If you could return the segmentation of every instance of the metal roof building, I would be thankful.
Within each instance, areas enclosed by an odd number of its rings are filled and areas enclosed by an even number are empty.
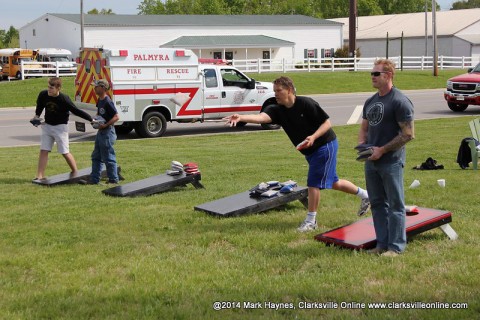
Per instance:
[[[405,56],[433,56],[432,25],[432,13],[414,13],[376,16],[363,16],[357,18],[356,46],[360,51],[362,57],[379,57],[386,56],[387,44],[387,32],[389,56],[400,56],[401,39],[403,32],[403,51]],[[480,9],[467,9],[463,10],[436,11],[436,26],[438,54],[446,56],[465,56],[480,57]],[[344,24],[343,39],[348,45],[349,33],[349,18],[339,18],[331,20]]]
[[[292,58],[300,60],[306,57],[316,57],[330,54],[332,50],[341,47],[343,42],[342,24],[334,21],[314,18],[301,15],[88,15],[84,16],[84,47],[150,47],[169,46],[190,48],[202,58],[247,59],[271,59]],[[80,22],[80,14],[56,14],[48,13],[20,28],[20,42],[23,47],[58,47],[77,52],[81,45]]]

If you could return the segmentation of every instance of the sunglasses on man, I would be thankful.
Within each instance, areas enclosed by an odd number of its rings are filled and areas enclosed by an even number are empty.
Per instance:
[[[388,73],[388,71],[375,71],[377,72],[373,72],[369,73],[371,74],[371,76],[377,77],[381,75],[383,73]]]

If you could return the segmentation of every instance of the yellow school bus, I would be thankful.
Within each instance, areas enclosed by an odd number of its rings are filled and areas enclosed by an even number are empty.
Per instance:
[[[2,66],[2,70],[1,77],[4,79],[12,78],[21,79],[22,77],[21,62],[31,62],[36,60],[37,51],[29,49],[11,48],[4,49],[0,49],[0,65]],[[41,73],[41,66],[34,64],[35,65],[29,64],[24,66],[24,70],[23,70],[25,74],[32,74]]]

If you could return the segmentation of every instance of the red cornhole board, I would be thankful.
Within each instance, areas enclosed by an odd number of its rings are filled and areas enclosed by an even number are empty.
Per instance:
[[[314,238],[329,245],[336,245],[357,250],[364,249],[370,249],[376,247],[376,238],[373,223],[373,219],[369,217],[341,227],[316,235]],[[445,234],[452,240],[457,239],[457,233],[448,225],[452,220],[452,216],[451,212],[427,208],[418,207],[418,214],[411,215],[407,213],[406,222],[406,229],[407,237],[411,237],[418,234],[434,228],[440,227]]]

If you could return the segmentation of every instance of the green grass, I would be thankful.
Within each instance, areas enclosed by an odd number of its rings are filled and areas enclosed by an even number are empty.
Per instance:
[[[278,77],[286,75],[292,78],[296,86],[299,95],[354,92],[368,92],[373,91],[371,84],[369,72],[299,72],[295,73],[273,73],[251,74],[248,75],[260,81],[272,81]],[[36,78],[23,81],[0,82],[0,108],[11,107],[26,107],[35,105],[37,96],[40,91],[46,89],[47,78]],[[421,71],[415,70],[401,71],[397,71],[395,78],[395,85],[403,90],[416,89],[425,89],[444,88],[446,84],[447,79],[459,74],[465,73],[467,70],[457,69],[452,70],[439,70],[439,75],[436,77],[432,76],[432,71],[428,70]],[[66,93],[73,99],[75,90],[73,77],[64,77],[62,92]]]
[[[324,245],[314,240],[313,235],[357,220],[358,198],[334,191],[323,191],[318,217],[319,231],[300,235],[295,229],[305,216],[305,209],[298,201],[265,213],[232,218],[218,218],[193,210],[193,206],[244,191],[262,181],[294,179],[305,186],[307,168],[305,160],[292,146],[283,131],[265,131],[253,133],[118,141],[115,149],[127,183],[162,173],[168,168],[171,160],[194,161],[199,164],[205,189],[195,189],[189,186],[149,197],[127,198],[111,198],[100,193],[106,186],[61,186],[48,188],[34,185],[30,182],[36,171],[38,147],[3,148],[0,157],[0,318],[7,319],[386,319],[473,319],[480,315],[480,281],[478,275],[480,217],[478,207],[480,177],[478,172],[460,169],[455,160],[461,138],[471,135],[468,126],[469,117],[416,121],[416,140],[408,144],[405,177],[406,188],[416,178],[422,185],[416,189],[406,189],[406,203],[448,210],[453,213],[452,226],[459,235],[458,241],[450,241],[438,228],[415,236],[409,244],[405,253],[396,259],[384,258]],[[298,302],[315,302],[456,302],[468,303],[468,309],[404,309],[382,310],[346,308],[299,310]],[[340,142],[338,175],[364,187],[363,165],[355,161],[354,147],[359,125],[334,127]],[[242,308],[214,311],[211,307],[215,301],[254,302],[293,303],[297,310],[248,309]],[[72,143],[71,148],[80,168],[89,166],[92,143]],[[52,152],[47,170],[48,175],[66,172],[67,166],[61,156]],[[417,171],[410,169],[430,156],[445,166],[445,170]],[[446,179],[445,190],[435,185],[438,178]]]

